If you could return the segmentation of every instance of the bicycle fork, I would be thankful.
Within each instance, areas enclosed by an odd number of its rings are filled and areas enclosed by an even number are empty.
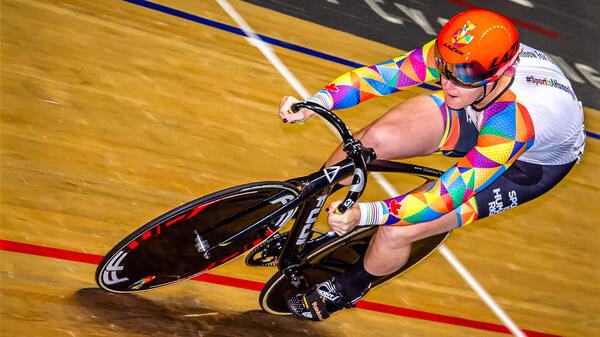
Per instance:
[[[303,179],[304,185],[300,195],[309,196],[303,203],[293,226],[290,231],[290,235],[279,257],[279,269],[296,288],[303,289],[308,286],[299,269],[299,264],[304,254],[306,243],[310,238],[313,227],[329,195],[341,187],[337,182],[347,176],[351,175],[354,171],[354,164],[349,158],[329,167],[325,167],[319,171],[308,176]],[[323,236],[326,239],[331,236]]]
[[[290,236],[286,242],[279,259],[280,260],[279,267],[294,287],[301,289],[308,287],[307,283],[299,269],[299,262],[307,242],[311,237],[313,227],[329,195],[331,188],[327,187],[313,198],[305,203],[299,211],[295,222],[290,231]]]

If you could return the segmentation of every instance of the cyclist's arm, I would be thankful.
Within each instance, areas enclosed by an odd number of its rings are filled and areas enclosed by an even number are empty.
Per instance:
[[[505,100],[494,103],[486,109],[483,116],[484,120],[476,146],[456,164],[443,174],[439,180],[426,191],[404,194],[391,199],[372,203],[360,203],[361,217],[361,224],[408,225],[434,220],[458,207],[474,195],[486,187],[497,178],[524,152],[533,145],[534,139],[533,123],[525,107],[519,103],[514,101],[510,104]]]
[[[434,47],[435,39],[421,47],[398,57],[375,65],[358,68],[342,75],[329,84],[323,89],[309,99],[316,102],[329,109],[342,109],[354,106],[371,98],[385,95],[410,88],[417,85],[441,77],[435,68],[434,53]]]

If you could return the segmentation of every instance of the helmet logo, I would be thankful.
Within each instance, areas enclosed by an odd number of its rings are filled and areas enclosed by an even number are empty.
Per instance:
[[[471,35],[467,35],[467,33],[477,27],[469,21],[467,21],[463,27],[454,32],[452,39],[452,43],[455,47],[459,48],[464,46],[471,42],[473,40],[473,36]]]

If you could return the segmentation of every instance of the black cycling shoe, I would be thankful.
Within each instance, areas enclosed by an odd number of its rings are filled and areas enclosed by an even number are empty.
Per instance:
[[[339,285],[335,282],[335,278],[331,279],[316,285],[298,294],[291,297],[288,301],[288,307],[297,317],[316,321],[326,319],[332,314],[344,308],[350,308],[354,307],[354,303],[360,299],[360,297],[353,300],[348,299],[343,296],[339,290]]]

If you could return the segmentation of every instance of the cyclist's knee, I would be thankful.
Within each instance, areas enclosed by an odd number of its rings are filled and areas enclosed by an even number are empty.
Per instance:
[[[434,112],[424,109],[420,114],[414,115],[410,115],[406,113],[406,108],[399,106],[391,109],[387,114],[359,132],[357,137],[362,141],[364,145],[374,149],[380,159],[394,159],[405,158],[428,155],[434,152],[439,148],[439,144],[443,134],[443,121],[439,112]]]
[[[394,152],[392,149],[398,146],[394,139],[398,138],[397,129],[396,131],[389,127],[384,125],[375,125],[371,125],[360,132],[357,137],[363,144],[366,147],[374,149],[380,159],[396,159],[394,158],[387,158],[389,153]]]

